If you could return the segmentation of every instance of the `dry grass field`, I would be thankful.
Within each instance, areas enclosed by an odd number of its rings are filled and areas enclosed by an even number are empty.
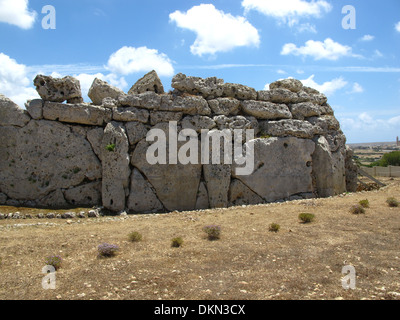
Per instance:
[[[190,299],[256,300],[297,299],[303,300],[340,299],[400,299],[400,208],[390,208],[386,203],[387,197],[395,197],[400,201],[400,179],[385,181],[390,184],[381,190],[342,195],[334,198],[296,201],[286,203],[156,215],[138,215],[122,217],[108,217],[65,220],[58,219],[0,220],[0,299],[30,299],[68,300],[91,299],[169,300]],[[44,261],[48,255],[60,255],[63,260],[62,266],[56,273],[56,289],[44,291],[42,284]],[[342,268],[347,265],[355,266],[356,273],[356,289],[347,291],[342,286]],[[108,258],[97,258],[97,246],[104,242],[118,245],[120,249],[115,257]],[[221,226],[221,239],[209,242],[202,228],[211,224]],[[370,205],[365,214],[355,215],[349,212],[350,206],[368,198]],[[307,224],[300,223],[298,215],[304,212],[315,214],[316,220]],[[28,209],[0,207],[0,212],[6,213],[18,211],[36,214],[43,211]],[[130,242],[127,235],[135,230],[143,235],[142,242]],[[179,249],[170,246],[173,237],[180,237],[185,241]],[[270,223],[277,223],[281,227],[278,233],[269,231]]]

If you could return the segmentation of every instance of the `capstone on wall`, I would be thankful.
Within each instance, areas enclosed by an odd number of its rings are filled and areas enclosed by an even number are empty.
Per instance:
[[[25,110],[0,94],[0,205],[60,208],[72,206],[101,206],[113,212],[126,211],[140,213],[201,209],[263,203],[296,199],[332,196],[357,188],[357,170],[353,163],[351,150],[346,147],[346,140],[332,109],[327,102],[326,96],[294,79],[276,81],[270,85],[270,90],[258,91],[245,85],[228,83],[216,78],[205,79],[178,74],[172,80],[172,92],[166,93],[156,73],[152,71],[141,79],[126,93],[96,78],[88,94],[93,103],[83,103],[79,81],[71,77],[59,79],[38,75],[34,82],[41,99],[27,101]],[[152,144],[146,137],[151,129],[157,128],[165,132],[168,143],[170,123],[175,123],[177,131],[190,128],[200,142],[202,130],[218,130],[253,129],[255,136],[251,141],[242,138],[243,149],[251,147],[254,152],[254,169],[250,175],[237,175],[238,166],[235,162],[218,164],[206,163],[180,163],[150,164],[145,154]],[[177,141],[177,147],[182,147],[187,141]]]

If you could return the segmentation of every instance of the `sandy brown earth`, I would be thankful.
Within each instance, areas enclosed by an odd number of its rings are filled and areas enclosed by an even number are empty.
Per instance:
[[[387,197],[397,197],[400,201],[400,180],[387,180],[389,186],[377,191],[348,194],[326,199],[302,200],[286,203],[168,214],[64,220],[54,219],[0,220],[0,299],[136,299],[167,300],[190,299],[258,300],[275,299],[400,299],[400,208],[389,208],[386,203]],[[56,272],[56,290],[43,290],[42,285],[44,261],[48,255],[60,255],[63,259],[62,268]],[[356,288],[347,290],[342,287],[342,268],[347,265],[355,266],[356,273]],[[104,242],[115,244],[121,248],[115,257],[103,259],[97,258],[97,246]],[[222,231],[221,239],[216,241],[207,240],[202,228],[210,224],[220,225]],[[369,199],[370,207],[363,216],[349,213],[350,207],[364,199]],[[298,214],[304,212],[314,213],[317,219],[309,224],[299,223]],[[0,212],[7,213],[16,211],[37,214],[39,210],[0,207]],[[144,236],[140,243],[129,242],[128,233],[138,231]],[[171,248],[171,239],[175,237],[182,237],[184,241],[183,248]],[[278,233],[268,231],[270,223],[277,223],[282,227]]]

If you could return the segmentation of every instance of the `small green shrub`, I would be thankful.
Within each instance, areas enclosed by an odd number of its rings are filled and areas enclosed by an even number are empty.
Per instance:
[[[365,209],[362,205],[358,204],[357,205],[353,205],[350,209],[350,212],[353,214],[365,214]]]
[[[269,229],[270,232],[278,232],[280,229],[280,225],[275,223],[271,223],[273,224],[270,224]]]
[[[117,252],[119,249],[120,248],[116,245],[105,243],[98,245],[98,257],[111,257],[115,256]]]
[[[129,241],[134,242],[140,242],[142,239],[142,235],[138,232],[133,232],[128,235]]]
[[[178,238],[173,238],[171,241],[171,246],[175,248],[178,248],[182,246],[184,241],[183,240],[181,237],[176,237]]]
[[[366,200],[362,200],[358,203],[364,208],[369,208],[370,206],[369,207],[369,203],[368,199],[364,199]]]
[[[314,221],[315,217],[315,215],[310,213],[300,213],[299,215],[299,219],[304,223],[310,223]]]
[[[204,226],[203,230],[207,235],[208,240],[210,240],[211,241],[220,239],[221,231],[221,230],[220,226],[214,225]]]
[[[53,256],[48,256],[45,260],[45,264],[51,266],[53,266],[55,270],[57,270],[61,268],[62,262],[62,258],[60,256],[56,255],[51,255]]]
[[[114,144],[110,144],[106,146],[106,150],[111,151],[109,152],[114,152],[116,147],[116,145]]]
[[[399,207],[399,201],[397,200],[393,197],[389,198],[388,197],[387,201],[386,201],[390,208],[391,207]]]

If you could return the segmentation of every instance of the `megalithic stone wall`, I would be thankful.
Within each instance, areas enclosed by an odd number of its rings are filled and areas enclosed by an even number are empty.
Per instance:
[[[56,79],[39,75],[34,82],[42,99],[27,101],[25,110],[0,94],[0,205],[59,208],[73,206],[101,206],[115,212],[124,210],[134,213],[141,213],[199,209],[271,202],[294,199],[331,196],[348,191],[354,191],[357,186],[357,169],[353,163],[351,150],[346,147],[346,139],[335,116],[324,95],[313,89],[303,86],[299,80],[288,79],[271,83],[270,90],[258,91],[244,85],[225,83],[222,79],[190,77],[178,73],[172,80],[173,92],[165,93],[158,75],[153,71],[138,81],[128,94],[96,78],[89,92],[93,104],[83,103],[79,81],[70,77]],[[237,175],[237,163],[219,164],[183,163],[150,164],[145,154],[153,142],[145,139],[150,130],[156,128],[166,132],[167,141],[171,121],[177,125],[177,130],[190,129],[195,131],[200,141],[202,129],[215,130],[254,129],[254,140],[241,142],[249,149],[250,144],[254,152],[254,171],[249,175]],[[177,147],[181,147],[185,142],[179,141]]]

